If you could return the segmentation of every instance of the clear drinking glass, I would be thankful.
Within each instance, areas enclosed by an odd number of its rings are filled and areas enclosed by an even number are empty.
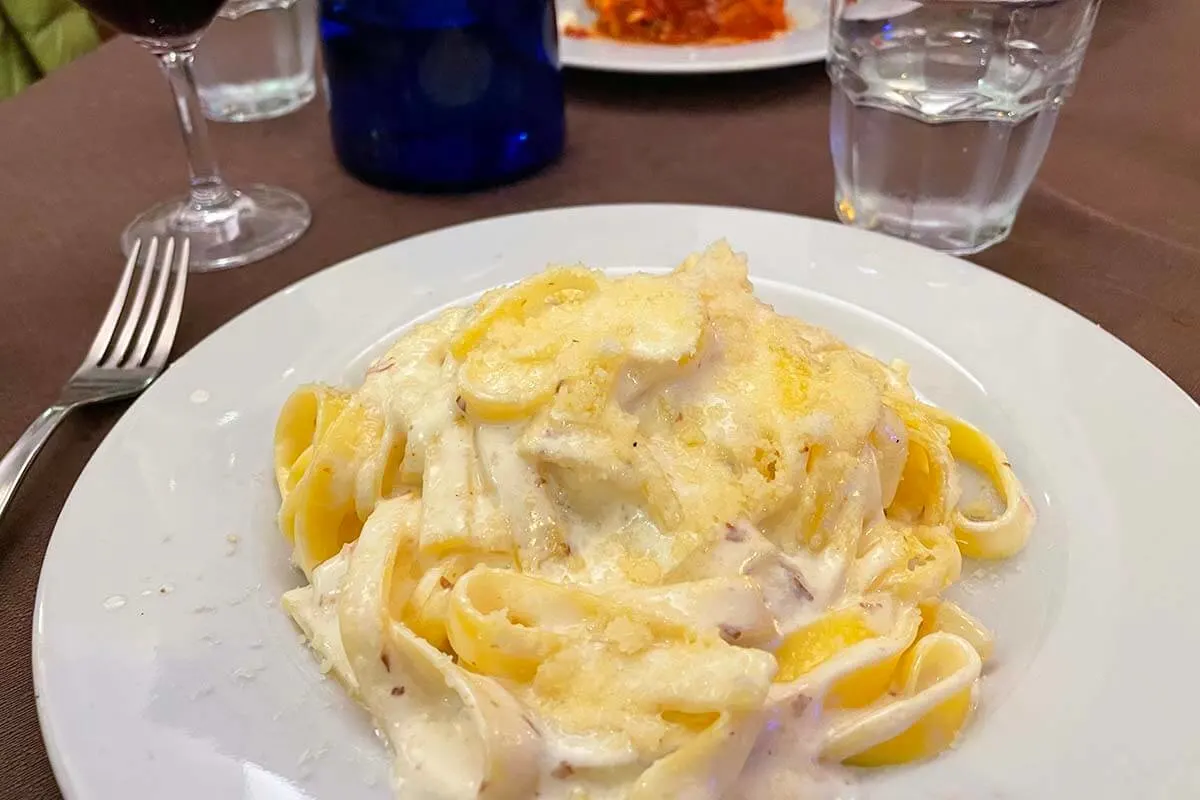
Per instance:
[[[196,49],[195,66],[200,100],[207,118],[215,121],[238,122],[261,120],[285,115],[306,105],[316,94],[314,67],[317,35],[316,0],[229,0],[221,9]]]
[[[257,185],[234,190],[221,177],[208,140],[205,121],[198,100],[193,69],[193,52],[199,39],[219,9],[222,0],[80,0],[84,6],[122,32],[128,33],[155,55],[172,89],[189,159],[190,194],[156,205],[136,218],[122,234],[121,246],[128,255],[135,240],[157,236],[184,235],[191,241],[191,270],[203,271],[233,267],[259,260],[286,247],[306,231],[312,216],[303,198],[283,189]]]
[[[832,82],[831,146],[836,176],[836,211],[844,223],[876,230],[955,254],[974,253],[1007,238],[1020,204],[1046,152],[1060,108],[1074,85],[1101,0],[833,0],[828,72]]]

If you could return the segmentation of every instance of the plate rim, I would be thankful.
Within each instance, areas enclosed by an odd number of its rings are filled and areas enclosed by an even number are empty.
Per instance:
[[[1193,417],[1200,417],[1200,404],[1159,367],[1117,336],[1063,303],[1007,276],[968,261],[876,233],[859,229],[849,229],[839,223],[781,211],[735,206],[656,202],[648,203],[579,204],[512,212],[431,229],[385,243],[321,268],[255,302],[208,333],[171,364],[170,369],[188,363],[222,331],[257,313],[285,293],[329,279],[328,273],[354,268],[357,263],[371,260],[383,252],[414,240],[451,234],[483,224],[501,224],[517,218],[572,212],[630,213],[649,208],[668,213],[728,213],[781,218],[791,223],[814,224],[817,228],[849,230],[890,243],[888,247],[901,246],[915,254],[919,251],[928,260],[936,259],[944,263],[957,262],[958,268],[986,276],[987,282],[996,279],[1023,294],[1031,301],[1047,305],[1048,313],[1061,316],[1065,312],[1077,322],[1084,322],[1110,345],[1116,343],[1130,361],[1150,368],[1146,378],[1153,377],[1185,400]],[[126,409],[86,462],[59,512],[42,561],[33,609],[31,645],[33,689],[40,730],[55,778],[65,798],[83,795],[64,762],[65,753],[58,742],[56,728],[48,707],[46,665],[39,652],[43,643],[42,618],[48,589],[45,577],[51,563],[55,539],[59,537],[62,511],[66,509],[98,459],[123,430],[132,411],[155,402],[157,383],[141,395]]]
[[[626,61],[610,61],[580,54],[577,48],[566,45],[569,40],[565,36],[559,50],[562,67],[577,70],[614,74],[681,76],[692,75],[696,76],[771,71],[816,64],[824,61],[829,53],[827,48],[817,51],[800,51],[791,55],[769,56],[703,63],[682,60],[658,62],[632,58]],[[640,45],[647,47],[654,45]]]

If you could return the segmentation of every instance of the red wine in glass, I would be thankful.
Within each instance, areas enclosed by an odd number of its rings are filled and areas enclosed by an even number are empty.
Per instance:
[[[191,271],[206,271],[239,266],[265,258],[294,242],[312,222],[309,207],[297,194],[275,187],[257,185],[236,189],[224,183],[212,153],[192,71],[193,49],[225,0],[80,0],[81,4],[119,30],[131,35],[156,56],[174,94],[189,160],[190,190],[186,196],[163,202],[142,213],[126,228],[121,238],[121,247],[127,255],[137,240],[158,236],[185,236],[190,240]]]
[[[225,0],[80,0],[84,6],[122,32],[144,39],[159,40],[173,40],[196,36],[211,22]]]

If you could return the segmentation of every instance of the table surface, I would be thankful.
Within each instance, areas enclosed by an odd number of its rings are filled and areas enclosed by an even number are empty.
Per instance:
[[[213,135],[227,175],[235,184],[253,180],[284,185],[301,193],[312,205],[315,223],[298,245],[256,266],[192,278],[175,353],[182,353],[243,309],[308,274],[383,243],[448,225],[508,212],[577,204],[665,201],[754,207],[831,218],[832,171],[827,148],[828,85],[821,65],[762,73],[673,79],[576,73],[568,76],[569,145],[561,163],[518,185],[467,196],[420,197],[384,193],[359,184],[340,171],[333,158],[321,101],[287,118],[259,124],[214,127]],[[1200,123],[1191,87],[1200,64],[1193,31],[1200,29],[1200,4],[1193,0],[1106,0],[1076,94],[1066,105],[1044,164],[1008,241],[973,259],[1068,305],[1132,345],[1197,399],[1200,390]],[[87,348],[114,288],[121,266],[115,236],[136,213],[182,187],[184,161],[174,113],[150,58],[129,41],[116,40],[0,107],[0,450],[7,446],[54,397]],[[0,788],[0,798],[58,797],[37,724],[31,675],[30,632],[39,567],[55,520],[83,465],[125,407],[120,404],[75,413],[49,443],[0,527]]]

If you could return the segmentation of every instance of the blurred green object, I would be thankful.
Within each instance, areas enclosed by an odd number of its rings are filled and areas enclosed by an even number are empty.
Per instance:
[[[0,100],[11,96],[50,72],[98,46],[101,40],[98,30],[87,12],[70,0],[0,0]]]

